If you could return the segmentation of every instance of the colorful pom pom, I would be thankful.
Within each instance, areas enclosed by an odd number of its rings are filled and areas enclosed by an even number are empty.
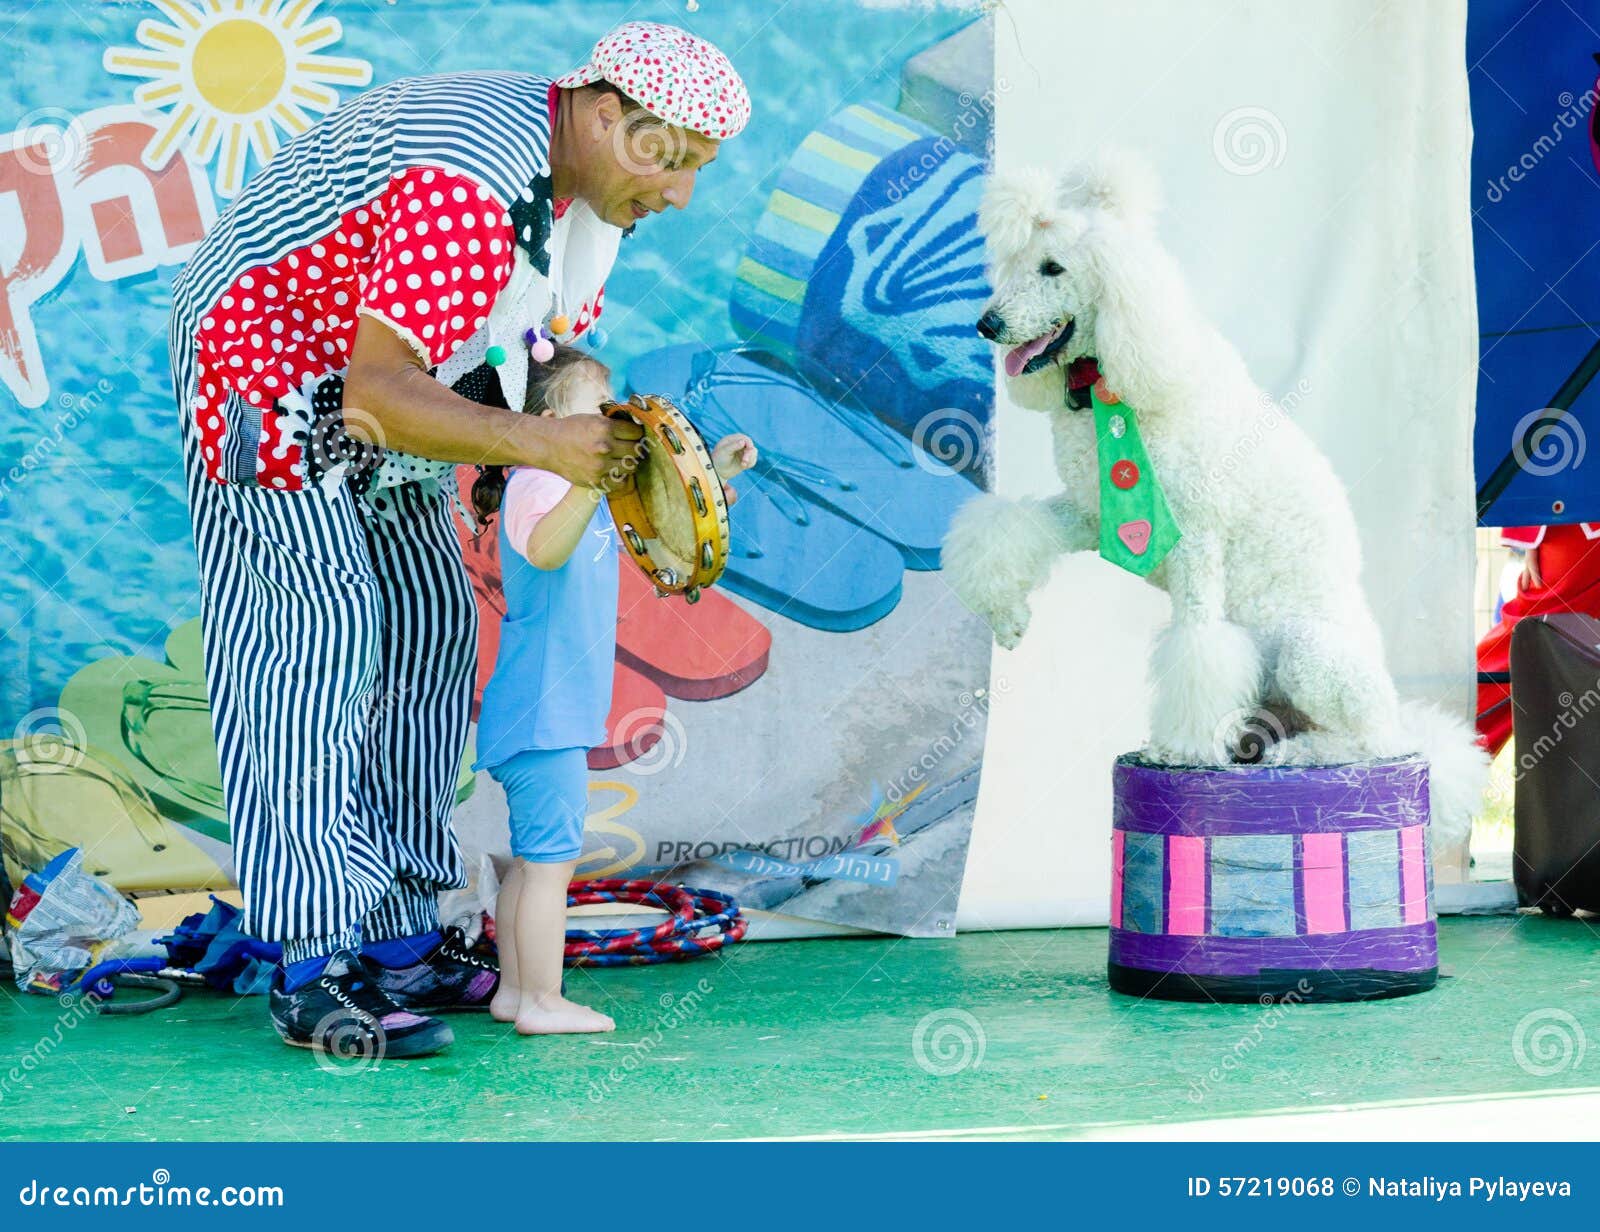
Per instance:
[[[550,318],[549,327],[552,334],[556,336],[566,335],[570,330],[571,326],[569,318],[563,314],[556,314]]]
[[[592,325],[585,333],[588,344],[592,349],[598,349],[604,346],[608,337],[605,330],[597,325]]]
[[[533,361],[541,364],[549,362],[553,358],[555,351],[554,343],[549,338],[540,338],[530,346],[530,355]]]
[[[485,362],[492,367],[498,367],[506,361],[506,352],[503,346],[496,344],[488,347],[485,354]]]

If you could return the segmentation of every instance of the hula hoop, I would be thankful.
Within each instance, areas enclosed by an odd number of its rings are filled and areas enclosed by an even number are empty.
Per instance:
[[[736,901],[730,895],[639,879],[598,879],[575,884],[567,896],[568,906],[602,903],[627,903],[647,906],[667,912],[667,917],[652,928],[596,930],[571,929],[566,933],[565,962],[568,967],[639,965],[681,960],[706,955],[744,938],[748,925]]]

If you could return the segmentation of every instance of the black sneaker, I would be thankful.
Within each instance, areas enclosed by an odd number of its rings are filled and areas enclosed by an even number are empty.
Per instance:
[[[388,996],[356,954],[345,949],[334,954],[319,977],[291,991],[284,991],[282,967],[275,973],[269,999],[273,1025],[286,1043],[319,1051],[349,1064],[370,1064],[386,1058],[401,1059],[425,1056],[441,1051],[453,1042],[453,1033],[447,1024],[403,1009]]]
[[[498,960],[488,950],[469,947],[461,929],[452,927],[444,931],[440,943],[417,964],[399,967],[385,967],[370,961],[368,965],[382,991],[399,1006],[414,1010],[430,1012],[468,1010],[487,1010],[499,984]]]

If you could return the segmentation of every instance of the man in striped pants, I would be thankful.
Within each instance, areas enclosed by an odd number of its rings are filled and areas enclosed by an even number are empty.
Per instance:
[[[638,449],[639,428],[591,415],[548,420],[512,414],[526,383],[527,343],[540,326],[567,342],[598,316],[618,238],[644,216],[689,203],[697,172],[750,114],[742,81],[717,49],[673,27],[631,22],[600,40],[587,64],[555,81],[519,73],[471,73],[396,81],[346,104],[281,151],[221,217],[175,285],[170,344],[200,579],[207,679],[247,930],[285,950],[270,998],[273,1023],[288,1044],[407,1057],[438,1052],[453,1036],[429,1011],[488,1006],[498,972],[437,925],[437,892],[465,881],[450,821],[475,676],[476,610],[452,524],[455,463],[537,466],[591,487]],[[376,445],[416,459],[408,482],[368,491]]]

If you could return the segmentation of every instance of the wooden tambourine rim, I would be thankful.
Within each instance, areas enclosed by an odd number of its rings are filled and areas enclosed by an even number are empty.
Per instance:
[[[605,402],[600,408],[607,416],[632,418],[673,462],[690,513],[696,547],[689,576],[662,580],[666,565],[654,561],[647,542],[659,539],[634,476],[607,494],[607,503],[619,531],[624,549],[659,591],[697,596],[700,589],[718,581],[728,561],[729,528],[726,498],[710,454],[697,429],[670,400],[659,396],[634,394],[627,402]],[[707,508],[698,509],[690,485],[697,479]]]

